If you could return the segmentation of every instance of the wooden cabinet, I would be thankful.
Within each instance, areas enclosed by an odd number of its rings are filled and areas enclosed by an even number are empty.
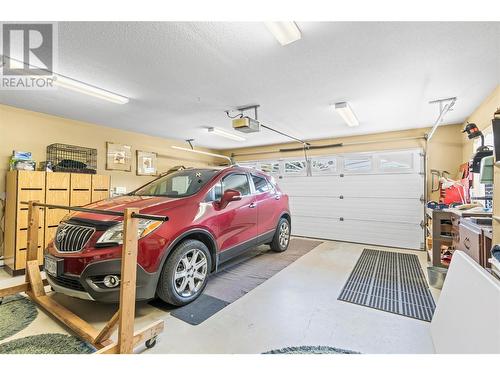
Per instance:
[[[459,227],[460,236],[460,240],[459,245],[455,248],[465,252],[478,263],[481,264],[480,259],[481,255],[483,238],[482,237],[482,229],[470,223],[466,220],[462,220]]]
[[[109,198],[110,194],[110,176],[104,175],[92,175],[91,198],[92,202],[94,202]]]
[[[68,206],[70,203],[70,185],[71,173],[46,173],[46,204],[63,205]],[[45,223],[46,221],[45,234],[45,247],[51,241],[55,235],[56,230],[59,223],[65,215],[67,215],[69,211],[60,209],[50,208],[46,208]]]
[[[490,226],[477,224],[466,218],[460,221],[459,228],[458,242],[453,248],[463,251],[467,254],[484,268],[490,268],[488,261],[492,244],[492,231]]]
[[[70,206],[83,206],[88,204],[92,201],[91,197],[92,175],[88,174],[76,174],[72,173],[70,181]]]
[[[27,205],[23,205],[21,201],[36,200],[45,204],[45,172],[21,171],[8,171],[6,181],[5,229],[4,255],[6,270],[15,270],[24,268],[26,259],[27,243],[27,230],[28,222],[27,217],[28,209]],[[42,255],[44,243],[44,210],[40,209],[39,247],[40,265],[43,261]]]
[[[447,249],[451,251],[460,250],[465,252],[483,267],[489,267],[488,260],[490,252],[492,240],[491,226],[484,224],[478,224],[477,219],[484,219],[492,216],[490,214],[474,211],[460,211],[455,209],[435,210],[426,209],[426,213],[432,225],[432,242],[431,251],[428,252],[432,265],[439,267],[447,267],[447,264],[441,261],[441,256],[443,249]]]
[[[493,235],[493,231],[492,228],[487,228],[483,229],[483,242],[482,251],[480,259],[481,261],[481,265],[485,268],[491,268],[491,265],[488,260],[491,256],[492,240]]]
[[[98,175],[53,172],[49,173],[38,171],[8,171],[6,181],[5,232],[5,249],[4,253],[6,269],[12,275],[24,273],[27,245],[27,219],[28,210],[27,205],[20,204],[23,201],[36,200],[43,203],[62,205],[82,206],[92,202],[108,198],[110,193],[110,176]],[[43,264],[43,250],[53,239],[60,221],[68,212],[67,210],[48,208],[40,208],[39,243],[39,263]]]

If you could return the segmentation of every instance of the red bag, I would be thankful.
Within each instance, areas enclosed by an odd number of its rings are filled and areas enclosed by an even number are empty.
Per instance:
[[[459,170],[460,178],[460,184],[453,185],[449,188],[445,189],[442,188],[442,184],[440,182],[440,203],[450,204],[455,203],[470,203],[469,190],[471,186],[472,178],[472,173],[470,173],[469,163],[465,163],[460,166]]]
[[[458,203],[463,204],[465,199],[466,202],[467,200],[464,194],[464,187],[455,185],[447,189],[444,189],[444,199],[443,203],[447,204]]]

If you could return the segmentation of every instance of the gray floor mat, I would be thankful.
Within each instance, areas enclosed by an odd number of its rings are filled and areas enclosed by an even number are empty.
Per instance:
[[[192,325],[197,325],[203,322],[221,310],[229,304],[229,302],[223,301],[217,298],[204,294],[201,295],[201,296],[191,303],[185,306],[176,309],[171,312],[171,315],[183,321]]]
[[[338,298],[339,300],[377,309],[425,321],[431,321],[435,308],[435,304],[417,256],[413,254],[382,251],[369,249],[364,249]]]
[[[278,253],[270,251],[268,246],[263,245],[237,258],[227,265],[210,279],[204,293],[218,298],[231,303],[235,301],[307,253],[323,242],[297,238],[293,238],[290,243],[289,247],[284,253]]]
[[[262,245],[240,256],[225,264],[217,274],[211,276],[203,294],[195,301],[188,305],[179,308],[175,308],[158,300],[150,302],[151,305],[164,310],[170,311],[171,315],[193,325],[199,324],[225,307],[238,299],[322,243],[323,242],[298,238],[292,238],[287,250],[282,253],[276,253],[269,250],[269,246]]]

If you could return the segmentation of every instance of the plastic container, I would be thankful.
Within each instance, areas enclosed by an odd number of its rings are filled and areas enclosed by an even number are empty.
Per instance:
[[[431,286],[437,289],[442,289],[446,277],[447,269],[448,268],[438,267],[433,266],[431,267],[427,267],[427,268],[429,283]]]

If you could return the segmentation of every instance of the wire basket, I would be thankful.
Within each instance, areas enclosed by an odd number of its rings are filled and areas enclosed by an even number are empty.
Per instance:
[[[51,163],[53,172],[66,172],[81,173],[96,174],[97,170],[97,149],[83,147],[65,144],[56,143],[47,146],[47,163]]]

